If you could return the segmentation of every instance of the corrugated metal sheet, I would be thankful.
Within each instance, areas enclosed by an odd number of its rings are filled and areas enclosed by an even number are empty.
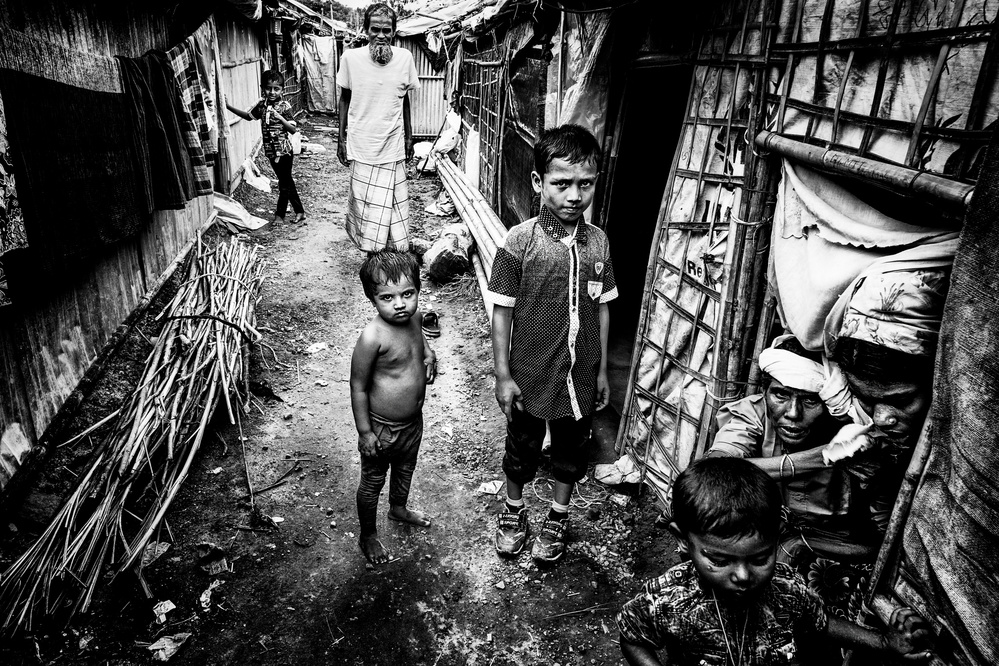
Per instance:
[[[444,84],[444,70],[435,71],[426,53],[411,39],[397,40],[397,45],[409,50],[414,58],[421,86],[419,90],[410,93],[411,120],[414,137],[421,138],[435,138],[444,122],[448,108]]]
[[[223,69],[222,84],[228,103],[238,108],[247,109],[257,102],[261,96],[260,77],[264,52],[261,41],[252,29],[242,22],[238,22],[226,16],[218,15],[216,19],[220,57]],[[243,163],[252,153],[261,140],[260,122],[248,121],[228,113],[231,134],[228,140],[228,180],[231,185],[239,175]]]

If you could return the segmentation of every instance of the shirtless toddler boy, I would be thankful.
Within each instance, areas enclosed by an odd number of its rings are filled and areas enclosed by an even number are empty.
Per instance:
[[[385,250],[369,255],[361,266],[360,277],[364,292],[376,308],[377,315],[362,331],[352,354],[350,385],[351,404],[359,439],[358,447],[361,455],[361,477],[356,497],[360,528],[359,546],[371,564],[385,564],[390,557],[378,539],[376,521],[378,499],[390,465],[392,469],[389,496],[389,519],[427,527],[431,520],[422,512],[408,509],[407,502],[423,431],[422,409],[426,386],[436,377],[436,359],[422,332],[422,314],[418,310],[420,279],[417,261],[408,251]]]

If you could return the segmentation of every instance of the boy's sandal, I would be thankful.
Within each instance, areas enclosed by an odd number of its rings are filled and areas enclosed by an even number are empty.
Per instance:
[[[307,217],[307,216],[303,211],[302,213],[298,213],[294,221],[294,223],[301,223],[306,221]]]
[[[441,329],[439,321],[439,315],[435,311],[431,310],[424,313],[423,318],[422,329],[427,338],[438,338],[441,334]]]

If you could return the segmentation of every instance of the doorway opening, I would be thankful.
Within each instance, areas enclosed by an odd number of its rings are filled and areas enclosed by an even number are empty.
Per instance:
[[[692,70],[692,66],[675,64],[631,70],[625,92],[624,112],[619,125],[620,141],[612,183],[605,227],[609,239],[619,297],[610,303],[610,332],[608,348],[608,377],[611,395],[609,407],[596,415],[594,422],[594,437],[599,447],[596,462],[611,462],[615,460],[614,445],[624,404],[635,338],[640,319],[647,268],[674,152],[680,135]]]

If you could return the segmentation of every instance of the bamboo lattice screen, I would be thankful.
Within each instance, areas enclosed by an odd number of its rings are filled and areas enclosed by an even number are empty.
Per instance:
[[[763,121],[758,117],[760,98],[753,93],[763,88],[766,74],[766,48],[773,25],[774,2],[763,0],[747,0],[725,4],[701,38],[679,142],[674,157],[653,244],[619,440],[639,464],[645,479],[665,502],[673,477],[704,450],[717,406],[744,395],[748,369],[746,362],[754,350],[768,227],[770,166],[751,151],[748,141]]]
[[[964,181],[974,181],[975,159],[991,135],[987,125],[997,117],[996,53],[999,42],[999,24],[995,20],[999,6],[992,0],[880,0],[802,0],[784,2],[770,58],[777,87],[767,98],[778,109],[773,131],[800,141]]]
[[[503,91],[507,65],[503,59],[489,59],[493,53],[502,53],[506,50],[497,46],[489,53],[484,53],[475,58],[466,57],[462,64],[464,72],[464,79],[462,91],[465,107],[466,120],[471,128],[479,132],[479,190],[493,209],[498,209],[498,183],[500,163],[500,137],[504,104]]]

